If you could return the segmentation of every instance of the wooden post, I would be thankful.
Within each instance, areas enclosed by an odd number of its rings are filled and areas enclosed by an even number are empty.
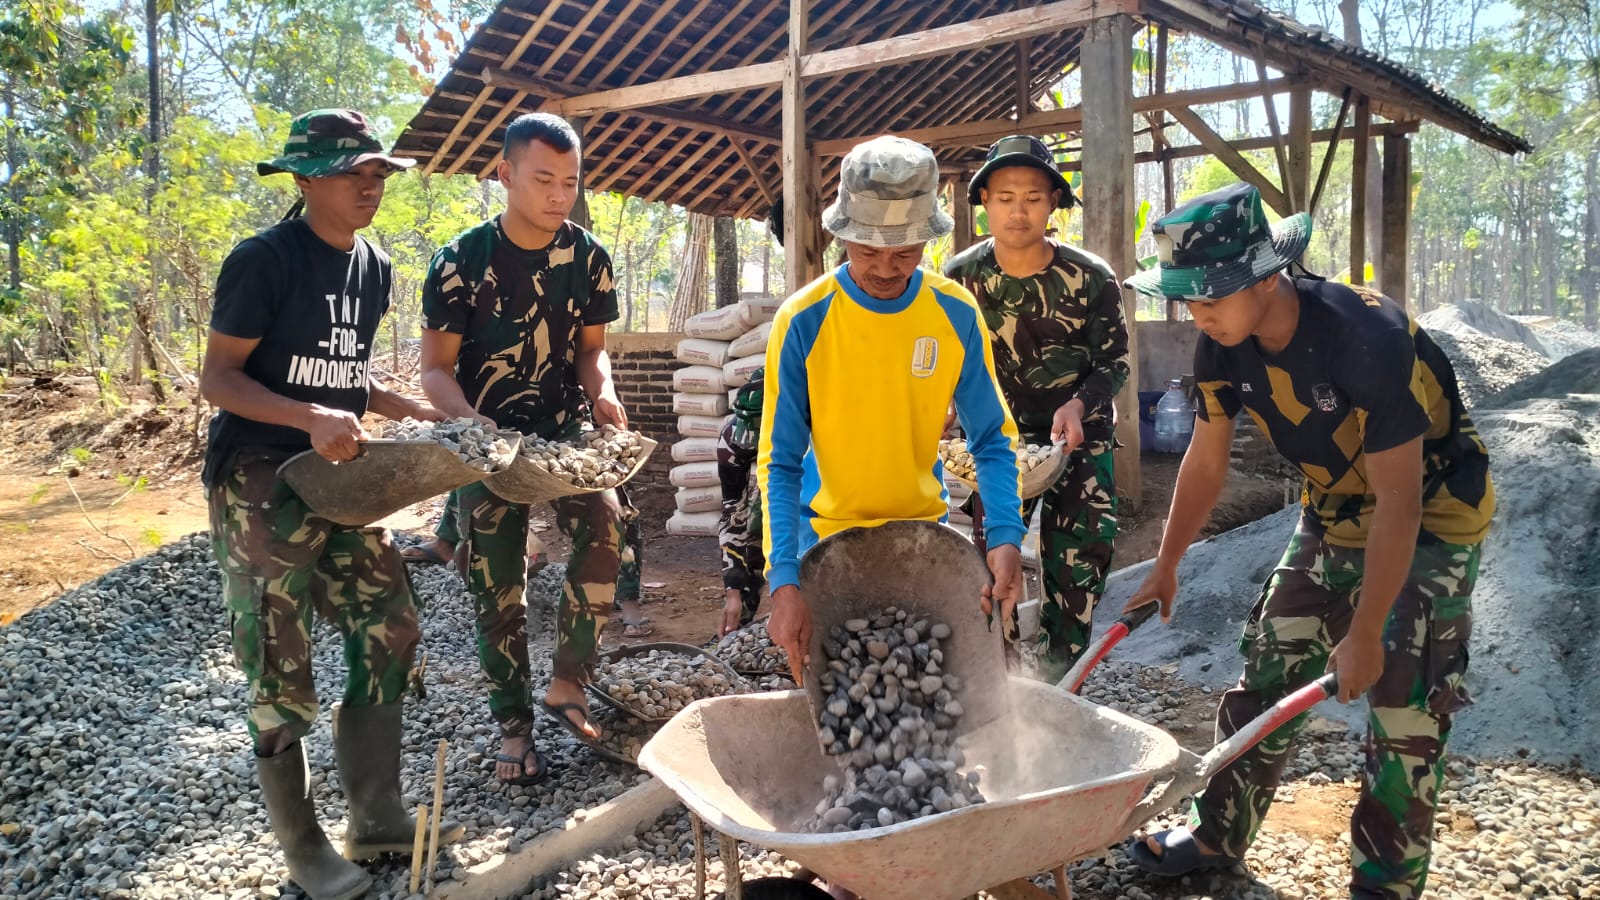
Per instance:
[[[1350,283],[1354,285],[1365,285],[1366,250],[1365,244],[1367,204],[1366,182],[1368,169],[1371,115],[1369,98],[1364,94],[1357,97],[1355,109],[1352,156],[1350,238]]]
[[[967,197],[968,179],[965,175],[952,180],[952,217],[954,221],[954,229],[952,235],[952,255],[962,252],[974,243],[974,210]]]
[[[808,0],[789,0],[788,50],[783,73],[783,134],[782,157],[784,212],[784,240],[786,267],[786,291],[792,293],[811,280],[812,272],[820,268],[820,263],[811,258],[817,247],[810,236],[819,223],[818,212],[811,203],[816,191],[811,184],[813,168],[808,147],[804,81],[800,59],[806,51],[808,24]]]
[[[1408,304],[1409,273],[1410,201],[1411,197],[1409,135],[1391,135],[1384,138],[1382,183],[1382,263],[1379,275],[1381,291],[1404,306]]]
[[[585,188],[589,181],[585,157],[580,164],[578,191],[574,206],[569,216],[570,220],[587,230],[592,230],[592,220],[587,201]],[[578,136],[580,147],[580,156],[584,155],[586,148],[584,135],[587,119],[580,117],[571,117],[566,119]]]
[[[1033,110],[1031,91],[1031,66],[1030,62],[1031,40],[1026,37],[1015,42],[1016,111],[1019,119]]]
[[[1131,238],[1134,219],[1134,157],[1131,53],[1132,19],[1122,14],[1094,20],[1086,29],[1080,53],[1083,101],[1083,208],[1085,248],[1107,260],[1120,278],[1133,273],[1135,264]],[[1130,382],[1117,397],[1118,435],[1125,446],[1116,453],[1115,466],[1119,492],[1129,498],[1131,511],[1138,512],[1142,496],[1138,441],[1136,293],[1124,290],[1123,305],[1129,336]]]
[[[1290,92],[1290,110],[1288,136],[1289,164],[1289,184],[1286,189],[1291,207],[1297,212],[1310,210],[1311,143],[1311,92],[1309,88],[1298,88]]]

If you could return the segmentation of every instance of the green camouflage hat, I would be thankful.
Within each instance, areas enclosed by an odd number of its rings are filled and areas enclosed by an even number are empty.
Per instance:
[[[1270,226],[1263,210],[1259,191],[1254,186],[1240,183],[1197,197],[1157,220],[1152,229],[1161,265],[1128,278],[1125,285],[1140,292],[1180,300],[1216,300],[1231,295],[1288,266],[1306,250],[1312,231],[1310,214],[1301,212]]]
[[[921,144],[896,136],[886,134],[853,147],[841,163],[839,196],[822,214],[824,228],[840,240],[874,247],[891,248],[923,243],[953,231],[953,220],[938,205],[939,167],[933,152]]]
[[[361,112],[348,109],[318,109],[298,116],[293,120],[283,155],[270,161],[256,163],[258,174],[262,176],[285,172],[310,177],[319,177],[340,174],[370,160],[381,160],[398,169],[411,168],[416,160],[387,155],[370,122]]]
[[[988,150],[985,162],[972,178],[967,192],[970,205],[982,205],[981,192],[993,172],[1007,167],[1022,166],[1034,168],[1045,173],[1049,179],[1053,189],[1060,192],[1057,202],[1057,209],[1069,209],[1075,205],[1076,199],[1069,182],[1060,172],[1052,154],[1043,141],[1033,135],[1012,135],[995,142]]]

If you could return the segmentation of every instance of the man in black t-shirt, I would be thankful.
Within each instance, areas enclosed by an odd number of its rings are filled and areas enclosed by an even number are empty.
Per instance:
[[[1240,648],[1246,659],[1241,680],[1222,698],[1215,721],[1219,739],[1233,734],[1286,695],[1329,671],[1337,675],[1340,702],[1367,697],[1369,718],[1361,793],[1351,818],[1351,897],[1408,900],[1422,895],[1429,869],[1433,820],[1453,714],[1471,703],[1463,684],[1471,622],[1471,593],[1495,503],[1486,450],[1464,408],[1450,362],[1403,307],[1376,291],[1282,273],[1309,244],[1311,219],[1303,212],[1269,228],[1256,188],[1240,184],[1202,196],[1160,218],[1153,228],[1162,265],[1129,280],[1131,287],[1186,302],[1202,334],[1195,351],[1198,420],[1179,475],[1159,555],[1126,610],[1157,602],[1169,621],[1178,585],[1176,567],[1219,497],[1229,464],[1235,415],[1246,411],[1276,448],[1305,475],[1300,522],[1248,618]],[[1300,722],[1297,718],[1216,772],[1195,802],[1188,824],[1131,843],[1129,853],[1146,871],[1171,876],[1235,865],[1250,846],[1270,806]]]
[[[355,233],[370,224],[383,196],[385,178],[414,161],[385,155],[365,116],[352,110],[317,110],[294,119],[283,156],[257,165],[259,174],[292,173],[303,198],[304,218],[292,217],[236,245],[220,269],[200,391],[219,411],[212,421],[203,478],[208,491],[213,548],[220,565],[236,661],[250,684],[248,721],[265,805],[294,881],[316,900],[358,897],[372,884],[367,871],[349,861],[411,851],[414,828],[401,797],[399,779],[402,696],[420,635],[413,593],[403,564],[385,529],[345,527],[315,515],[276,472],[281,462],[310,448],[333,462],[352,459],[365,435],[358,420],[368,409],[391,418],[443,419],[443,413],[385,389],[367,375],[371,346],[390,299],[391,267],[387,255]],[[342,855],[331,846],[317,822],[302,743],[318,711],[311,658],[313,609],[341,631],[349,669],[334,732],[335,756],[351,811]],[[440,825],[443,839],[458,840],[464,829],[449,821]]]

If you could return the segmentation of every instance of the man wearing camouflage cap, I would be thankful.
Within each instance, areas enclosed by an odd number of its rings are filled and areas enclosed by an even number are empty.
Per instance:
[[[1117,528],[1113,456],[1113,398],[1128,380],[1128,335],[1122,312],[1120,285],[1107,262],[1047,236],[1053,212],[1075,206],[1073,192],[1043,141],[1027,134],[997,140],[969,186],[969,202],[985,207],[992,236],[947,261],[945,273],[973,292],[992,337],[996,372],[1024,440],[1036,444],[1058,443],[1071,460],[1060,477],[1042,496],[1024,502],[1024,521],[1041,505],[1040,551],[1043,600],[1038,644],[1039,676],[1053,683],[1063,677],[1087,647],[1093,610],[1110,569]],[[975,514],[974,539],[982,546],[981,522]],[[976,514],[983,509],[977,493],[967,507]]]
[[[282,157],[258,164],[259,174],[291,173],[300,192],[304,217],[293,217],[236,245],[219,272],[201,387],[202,395],[220,410],[211,422],[203,479],[209,493],[212,544],[222,571],[235,657],[251,688],[248,722],[265,806],[294,881],[316,900],[358,897],[370,887],[371,875],[350,861],[410,851],[415,827],[400,796],[401,699],[420,636],[414,595],[402,562],[386,529],[345,527],[315,515],[276,472],[281,462],[310,448],[333,462],[352,459],[365,436],[359,419],[368,409],[391,418],[442,419],[440,411],[393,393],[368,377],[369,350],[390,300],[391,268],[388,256],[355,233],[370,224],[381,203],[386,178],[414,162],[387,155],[365,116],[353,110],[317,110],[294,119]],[[351,812],[341,858],[318,826],[302,741],[319,711],[311,660],[313,610],[332,622],[342,634],[349,669],[335,727],[335,756]],[[458,840],[464,829],[444,822],[442,837]]]
[[[800,556],[822,538],[851,527],[869,527],[893,520],[945,521],[948,504],[937,451],[946,412],[953,402],[969,439],[980,488],[988,498],[989,565],[995,581],[981,600],[987,612],[998,599],[1002,617],[1009,620],[1021,587],[1019,546],[1023,533],[1015,452],[1016,428],[996,382],[987,329],[972,296],[957,283],[920,267],[925,242],[950,232],[953,221],[938,207],[938,162],[926,146],[887,135],[856,146],[842,161],[838,200],[823,212],[823,226],[841,243],[847,262],[788,297],[775,318],[766,353],[766,383],[757,466],[765,527],[764,550],[773,605],[768,633],[785,650],[798,680],[810,642],[811,616],[799,589]]]
[[[1239,682],[1222,698],[1215,721],[1219,738],[1228,736],[1278,700],[1326,672],[1336,672],[1341,703],[1365,696],[1370,707],[1362,790],[1351,819],[1352,897],[1409,900],[1421,895],[1428,875],[1433,820],[1452,716],[1470,702],[1463,684],[1471,622],[1471,593],[1495,503],[1485,447],[1464,407],[1449,360],[1399,304],[1373,290],[1283,274],[1309,243],[1312,221],[1304,212],[1269,227],[1256,188],[1241,183],[1194,199],[1154,224],[1161,266],[1129,279],[1135,289],[1186,302],[1201,332],[1194,358],[1198,419],[1180,471],[1159,555],[1126,609],[1157,602],[1169,622],[1178,586],[1176,567],[1219,496],[1229,464],[1234,417],[1243,409],[1305,477],[1299,523],[1283,558],[1262,589],[1239,643],[1246,662]],[[1188,824],[1131,844],[1131,856],[1147,871],[1172,876],[1234,865],[1247,851],[1273,800],[1299,721],[1283,727],[1214,775],[1195,805]]]

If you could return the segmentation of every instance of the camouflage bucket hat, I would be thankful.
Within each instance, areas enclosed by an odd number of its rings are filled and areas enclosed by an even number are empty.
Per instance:
[[[897,136],[881,136],[855,146],[841,163],[839,198],[823,212],[823,226],[840,240],[876,247],[901,247],[925,242],[953,231],[953,219],[938,206],[939,169],[932,151],[920,144]]]
[[[968,189],[968,200],[971,205],[982,205],[981,192],[993,172],[1006,167],[1024,166],[1043,171],[1050,179],[1052,188],[1061,192],[1056,207],[1060,209],[1069,209],[1075,205],[1076,199],[1069,183],[1057,167],[1054,157],[1042,140],[1030,135],[1013,135],[997,141],[989,148],[985,163],[973,176]]]
[[[1288,266],[1306,250],[1312,230],[1310,214],[1301,212],[1270,226],[1263,210],[1259,191],[1253,186],[1241,183],[1197,197],[1157,220],[1152,229],[1160,262],[1159,267],[1138,273],[1124,283],[1141,293],[1164,296],[1170,299],[1210,301],[1229,296]]]
[[[285,172],[310,177],[320,177],[339,174],[370,160],[379,159],[398,169],[407,169],[415,164],[415,160],[385,154],[370,122],[361,112],[347,109],[319,109],[300,115],[293,120],[282,157],[257,163],[258,174],[262,176]]]

